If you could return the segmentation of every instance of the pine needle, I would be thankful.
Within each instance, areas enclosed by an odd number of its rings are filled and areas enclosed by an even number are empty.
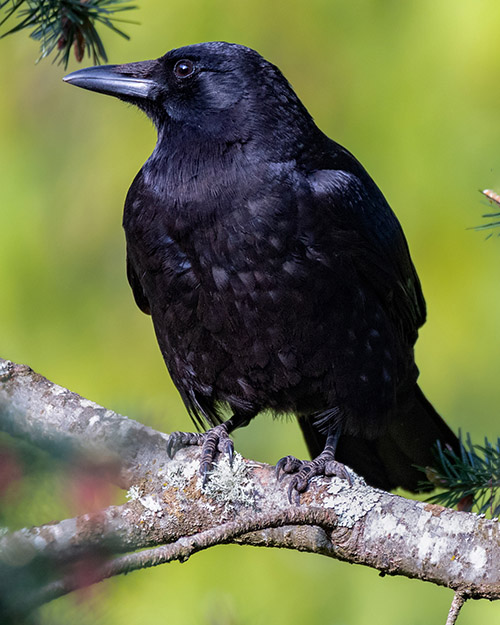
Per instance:
[[[474,508],[481,514],[488,514],[492,517],[497,517],[500,513],[500,496],[498,491],[500,486],[500,437],[494,446],[486,437],[483,445],[473,444],[468,433],[464,442],[460,436],[460,455],[456,454],[451,448],[444,448],[438,443],[437,451],[438,467],[427,473],[428,480],[435,486],[444,489],[426,500],[449,507],[460,506],[461,502],[469,500],[474,502]]]
[[[129,39],[128,35],[116,26],[116,22],[135,23],[128,20],[118,19],[114,14],[138,8],[124,0],[0,0],[0,10],[5,9],[7,14],[0,20],[0,27],[15,15],[19,19],[18,23],[0,36],[2,38],[25,29],[31,30],[30,37],[40,42],[40,60],[55,52],[54,60],[67,67],[72,50],[77,61],[81,62],[86,52],[95,64],[108,60],[97,26],[105,26],[124,38]]]
[[[484,230],[493,228],[500,227],[500,212],[493,212],[491,213],[487,213],[482,215],[483,218],[492,219],[499,218],[499,220],[490,222],[479,226],[474,227],[475,230]],[[490,203],[500,207],[500,195],[490,189],[486,189],[480,192],[487,197]],[[491,233],[487,238],[491,237],[492,235]]]

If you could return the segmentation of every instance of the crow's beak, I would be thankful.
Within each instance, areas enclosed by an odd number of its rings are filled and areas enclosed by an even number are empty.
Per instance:
[[[64,77],[64,81],[85,89],[126,99],[132,99],[136,98],[145,99],[150,97],[153,89],[158,85],[151,77],[151,71],[154,66],[153,60],[122,65],[105,65],[81,69],[71,73]]]

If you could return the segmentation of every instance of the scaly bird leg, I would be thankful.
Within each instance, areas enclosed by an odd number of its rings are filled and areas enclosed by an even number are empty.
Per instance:
[[[300,460],[293,456],[287,456],[279,460],[276,466],[276,473],[277,477],[280,481],[288,474],[295,474],[290,483],[288,491],[288,497],[291,504],[294,493],[296,503],[299,503],[300,494],[306,490],[311,479],[315,476],[335,476],[348,480],[351,484],[351,477],[345,465],[335,460],[335,454],[340,432],[339,428],[334,429],[332,427],[328,432],[325,446],[321,454],[311,461],[306,461]]]
[[[234,453],[234,446],[233,441],[229,438],[229,434],[239,427],[246,426],[251,419],[235,413],[231,418],[203,433],[177,432],[171,433],[167,442],[167,454],[172,458],[179,449],[186,446],[197,445],[202,447],[199,472],[203,480],[203,486],[207,483],[209,474],[213,467],[214,462],[219,452],[228,455],[230,463],[232,464]]]

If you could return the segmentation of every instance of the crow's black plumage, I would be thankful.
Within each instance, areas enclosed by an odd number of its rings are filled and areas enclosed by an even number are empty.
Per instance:
[[[127,243],[127,274],[138,306],[152,317],[158,342],[169,372],[196,424],[213,428],[206,434],[176,433],[170,441],[173,452],[181,444],[203,444],[201,471],[206,475],[218,451],[233,452],[228,434],[265,409],[278,414],[296,413],[314,462],[287,457],[278,462],[278,471],[293,473],[290,490],[303,491],[314,474],[343,474],[342,463],[347,463],[374,485],[388,489],[398,486],[417,491],[422,474],[413,465],[432,465],[435,441],[457,448],[458,440],[419,390],[413,347],[426,316],[424,299],[400,224],[373,180],[351,154],[320,131],[279,70],[250,48],[216,41],[173,50],[157,60],[84,69],[69,75],[65,80],[80,87],[119,97],[142,108],[157,126],[158,141],[154,151],[136,177],[126,198],[124,220]],[[229,407],[233,416],[223,424],[222,408]]]

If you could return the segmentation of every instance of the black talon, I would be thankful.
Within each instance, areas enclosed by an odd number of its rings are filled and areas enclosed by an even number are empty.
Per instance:
[[[200,464],[199,473],[202,479],[202,486],[205,487],[208,481],[211,469],[212,468],[209,462],[204,462]]]
[[[197,445],[201,445],[201,438],[203,435],[195,433],[176,431],[171,433],[167,440],[166,449],[167,453],[170,458],[173,458],[179,449],[186,446]]]
[[[286,475],[294,473],[298,471],[302,465],[302,461],[298,459],[293,456],[289,455],[282,458],[277,462],[276,467],[276,477],[279,482],[283,480]]]
[[[298,487],[298,477],[294,476],[291,481],[288,490],[288,500],[291,505],[300,505],[300,493],[302,492]]]
[[[281,458],[276,464],[275,471],[275,475],[278,482],[281,482],[283,478],[286,474],[283,469],[284,465],[286,461],[286,458]]]
[[[325,463],[325,470],[324,474],[329,477],[334,476],[347,480],[351,487],[353,483],[352,475],[346,468],[343,464],[337,461],[330,461]]]
[[[205,433],[173,432],[169,437],[166,444],[167,453],[171,459],[181,447],[192,445],[202,446],[199,470],[203,486],[207,484],[211,472],[216,458],[219,453],[227,455],[231,466],[233,465],[234,457],[234,445],[228,434],[236,428],[248,424],[248,419],[235,414],[227,421],[214,427]]]
[[[352,479],[349,472],[344,465],[334,459],[336,446],[339,435],[339,431],[333,431],[328,434],[325,447],[321,454],[311,461],[303,461],[298,459],[293,456],[286,456],[280,459],[276,465],[276,476],[278,481],[281,482],[287,474],[293,474],[288,489],[288,500],[292,505],[294,497],[296,505],[300,503],[300,494],[306,491],[312,478],[316,476],[336,476],[347,480],[350,486],[352,483]]]
[[[230,445],[226,445],[225,453],[226,453],[229,459],[229,462],[231,467],[233,466],[234,456],[234,446],[231,441]]]

